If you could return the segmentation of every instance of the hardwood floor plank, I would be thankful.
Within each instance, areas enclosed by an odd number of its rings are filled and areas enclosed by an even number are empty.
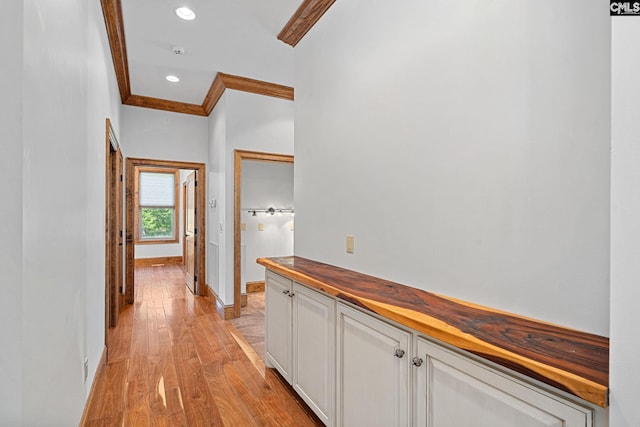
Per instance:
[[[181,392],[184,405],[184,411],[189,425],[206,425],[217,426],[222,425],[222,420],[215,404],[204,375],[195,347],[191,342],[186,344],[179,344],[174,346],[174,355],[176,368],[181,386]]]
[[[148,354],[151,356],[160,355],[159,328],[167,328],[164,316],[164,310],[160,302],[160,307],[153,306],[156,301],[152,301],[147,308],[147,323],[148,345]]]
[[[152,415],[150,418],[150,427],[169,427],[169,423],[168,418],[166,415]]]
[[[126,387],[126,381],[128,366],[128,359],[123,359],[108,364],[106,368],[105,382],[105,386],[100,395],[96,395],[96,398],[101,404],[96,418],[104,419],[121,418],[124,408],[124,395]]]
[[[184,412],[179,412],[168,417],[168,425],[171,427],[190,427],[187,420],[185,415]]]
[[[117,328],[113,328],[113,332],[109,335],[109,352],[108,359],[109,363],[125,359],[128,357],[131,345],[131,338],[133,327],[133,315],[134,307],[128,306],[121,311],[119,318],[119,323]]]
[[[128,382],[125,397],[125,409],[128,411],[134,411],[143,409],[147,412],[149,412],[149,395],[146,376],[135,376],[134,379]]]
[[[232,324],[221,319],[216,312],[215,303],[210,297],[194,297],[185,285],[182,269],[178,266],[136,268],[136,293],[133,305],[126,306],[121,313],[119,325],[110,332],[109,363],[95,379],[93,400],[87,403],[87,416],[84,426],[149,426],[172,427],[215,426],[219,427],[286,426],[300,427],[321,425],[299,401],[291,390],[268,370],[262,372],[253,365],[263,363],[256,354],[242,348],[235,339],[240,335]]]
[[[146,427],[150,426],[150,416],[147,408],[138,408],[132,411],[125,411],[123,422],[124,427],[125,426]]]
[[[148,368],[147,387],[148,393],[148,403],[151,415],[167,415],[167,409],[165,381],[162,371],[162,363],[161,356],[157,355],[150,355],[148,358],[149,367]]]
[[[251,426],[258,425],[253,421],[253,417],[247,412],[244,403],[239,400],[234,388],[235,384],[232,384],[227,381],[225,369],[228,363],[222,364],[215,362],[204,367],[208,384],[211,390],[215,390],[213,397],[222,419],[225,426]]]
[[[200,360],[201,364],[206,364],[211,362],[215,360],[217,355],[215,350],[207,337],[207,331],[202,325],[198,323],[194,323],[192,326],[191,331],[192,338],[195,345],[198,356]]]
[[[95,427],[121,427],[123,424],[123,413],[118,414],[118,415],[111,417],[88,421],[84,426]]]

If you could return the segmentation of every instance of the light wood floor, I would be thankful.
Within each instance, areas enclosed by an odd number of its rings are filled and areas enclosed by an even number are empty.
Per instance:
[[[322,426],[320,422],[278,375],[269,369],[265,369],[262,360],[231,323],[220,319],[210,298],[193,297],[185,286],[180,266],[136,268],[136,304],[125,307],[120,317],[119,325],[111,331],[109,350],[109,364],[96,375],[92,396],[87,403],[84,426],[216,426],[229,427],[258,426]]]
[[[247,303],[246,307],[242,307],[241,317],[229,320],[242,335],[261,359],[264,360],[264,342],[265,332],[264,328],[265,320],[264,314],[265,310],[265,292],[247,293]]]

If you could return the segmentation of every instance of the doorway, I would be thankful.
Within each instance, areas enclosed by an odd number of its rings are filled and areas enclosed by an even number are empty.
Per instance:
[[[196,274],[195,271],[195,239],[197,231],[195,224],[195,195],[196,171],[190,173],[182,183],[183,191],[183,218],[184,222],[183,226],[184,230],[183,249],[183,262],[185,274],[185,280],[187,285],[193,294],[196,294],[195,283],[194,279]]]
[[[192,209],[190,240],[191,254],[189,267],[185,266],[185,270],[189,270],[188,277],[185,273],[185,281],[195,295],[206,295],[206,267],[205,222],[206,218],[205,203],[205,173],[206,169],[204,163],[198,163],[132,158],[127,158],[126,163],[126,240],[125,297],[127,303],[133,304],[135,296],[135,273],[136,229],[140,228],[136,221],[136,208],[139,208],[139,195],[137,171],[149,169],[176,170],[191,170],[193,175],[191,183],[192,195],[190,202]],[[185,260],[187,254],[183,253]],[[183,189],[183,198],[185,194]]]
[[[242,179],[243,161],[268,162],[282,164],[293,164],[295,158],[290,155],[268,153],[239,150],[235,150],[234,167],[234,294],[233,317],[237,318],[241,316],[242,297],[242,196]],[[276,214],[278,210],[287,210],[292,211],[292,207],[267,206],[261,207],[255,206],[253,210],[257,216],[257,211],[267,211],[266,215]],[[269,211],[269,208],[273,208],[274,212]]]
[[[123,196],[122,187],[123,157],[110,120],[106,118],[106,158],[105,191],[105,341],[106,355],[108,358],[109,329],[117,326],[119,314],[123,301],[121,297],[123,272]]]

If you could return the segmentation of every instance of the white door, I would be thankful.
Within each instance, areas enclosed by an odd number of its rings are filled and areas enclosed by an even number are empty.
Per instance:
[[[406,427],[409,422],[409,374],[410,352],[409,346],[411,334],[349,307],[339,302],[338,308],[337,415],[336,426],[347,427]]]
[[[291,384],[292,380],[292,344],[291,340],[292,332],[292,306],[290,294],[291,294],[292,282],[284,277],[268,272],[266,276],[265,295],[265,346],[266,364],[277,369],[284,378]]]
[[[418,338],[417,343],[417,354],[422,361],[421,366],[413,366],[416,373],[416,427],[515,427],[583,427],[592,425],[592,416],[589,409],[578,406],[559,397],[544,393],[530,385],[520,382],[514,378],[444,348],[426,340]]]
[[[186,284],[193,294],[197,294],[195,276],[196,260],[195,249],[196,239],[195,202],[196,193],[195,189],[196,177],[196,172],[192,171],[186,178],[183,184],[183,196],[184,234],[184,241],[183,254],[185,277]]]
[[[335,352],[335,300],[299,284],[294,283],[293,310],[293,347],[294,351],[293,376],[293,387],[320,419],[328,426],[333,426],[334,418],[334,396],[335,372],[334,368]]]

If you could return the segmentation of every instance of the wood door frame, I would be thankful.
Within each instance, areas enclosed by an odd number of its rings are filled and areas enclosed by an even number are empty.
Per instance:
[[[197,229],[196,238],[196,272],[198,279],[196,285],[196,295],[206,296],[206,206],[205,200],[206,196],[206,165],[201,163],[134,158],[127,158],[125,179],[126,183],[126,284],[125,294],[126,303],[133,304],[135,292],[134,266],[135,254],[135,241],[134,237],[135,229],[134,217],[135,207],[135,167],[159,167],[192,170],[196,171],[196,225]]]
[[[294,163],[294,155],[289,155],[261,152],[241,150],[234,150],[234,277],[234,292],[233,315],[234,318],[240,317],[241,313],[241,197],[242,175],[242,160],[248,160],[281,163]]]
[[[122,154],[110,119],[106,117],[105,144],[105,269],[105,345],[107,358],[108,353],[109,329],[117,325],[122,300],[121,295],[123,267],[122,262],[122,233],[123,227],[122,202]]]

